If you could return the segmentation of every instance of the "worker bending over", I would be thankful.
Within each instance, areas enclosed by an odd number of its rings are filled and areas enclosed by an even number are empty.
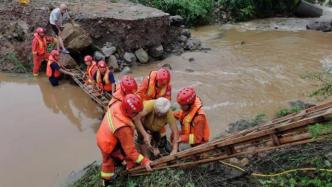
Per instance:
[[[210,132],[206,115],[202,108],[202,103],[200,98],[196,96],[195,90],[189,86],[188,88],[184,88],[179,91],[177,95],[177,101],[181,108],[180,111],[174,113],[174,116],[179,120],[181,124],[181,128],[180,135],[178,142],[181,143],[187,143],[191,145],[191,146],[195,146],[209,141]]]
[[[106,62],[103,60],[102,60],[98,62],[98,68],[94,76],[94,79],[97,85],[98,89],[102,92],[107,92],[111,94],[114,92],[115,92],[115,81],[113,73],[113,67],[111,67],[111,69],[108,68]]]
[[[134,78],[134,77],[129,75],[125,75],[120,78],[120,82],[117,86],[116,84],[116,91],[113,93],[112,98],[109,103],[107,107],[111,107],[114,103],[119,102],[121,102],[126,95],[131,94],[135,94],[137,90],[137,83]]]
[[[173,137],[173,145],[172,149],[171,154],[175,154],[178,149],[178,142],[177,144],[178,136],[178,131],[176,121],[170,108],[171,105],[169,100],[161,96],[159,99],[153,100],[144,101],[143,104],[144,108],[142,112],[133,119],[138,130],[138,142],[143,154],[147,157],[149,149],[156,157],[160,154],[158,147],[165,147],[167,142],[166,136],[162,130],[167,124],[171,128],[172,134],[176,134]],[[160,145],[161,142],[164,145]]]
[[[152,71],[149,76],[145,77],[142,83],[139,87],[138,90],[138,94],[143,100],[147,100],[156,99],[160,97],[164,97],[170,100],[171,100],[171,83],[170,85],[171,76],[170,72],[165,68],[162,68],[157,71]]]
[[[59,85],[59,81],[62,77],[61,73],[67,74],[71,76],[73,76],[73,74],[69,72],[68,72],[60,67],[59,62],[59,58],[60,54],[58,50],[52,50],[50,55],[49,56],[47,65],[46,70],[46,74],[49,78],[49,82],[50,82],[52,86],[57,86]]]
[[[133,94],[127,94],[121,102],[117,102],[109,108],[104,117],[102,121],[99,129],[96,136],[97,140],[97,144],[100,150],[102,155],[101,176],[104,182],[104,186],[110,185],[114,179],[115,165],[115,161],[121,161],[125,160],[127,165],[127,169],[130,169],[134,167],[138,164],[145,166],[146,170],[150,171],[152,170],[150,166],[151,161],[147,158],[142,155],[136,150],[134,142],[134,134],[135,128],[132,120],[138,113],[142,111],[143,107],[142,100],[137,96]]]

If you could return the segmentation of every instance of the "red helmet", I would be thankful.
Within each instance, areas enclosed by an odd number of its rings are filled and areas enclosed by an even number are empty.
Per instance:
[[[84,57],[84,61],[87,62],[88,61],[89,62],[93,60],[91,56],[90,55],[87,55]]]
[[[126,116],[131,117],[131,118],[136,116],[137,114],[143,110],[143,106],[142,99],[138,96],[134,94],[127,94],[122,101],[121,107],[122,111]]]
[[[52,50],[50,54],[50,55],[54,57],[55,60],[58,60],[59,58],[60,53],[59,52],[58,50]]]
[[[162,68],[158,70],[157,73],[156,79],[159,85],[165,85],[169,83],[170,81],[170,73],[167,69],[163,68]]]
[[[101,68],[106,68],[107,66],[105,61],[104,60],[100,60],[98,63],[98,67]]]
[[[136,92],[137,90],[137,83],[134,78],[134,77],[129,75],[125,75],[121,77],[120,84],[121,90],[126,94],[132,94]]]
[[[36,29],[36,33],[40,34],[41,33],[45,33],[45,29],[41,27],[39,27]]]
[[[179,91],[177,95],[177,102],[181,105],[186,105],[191,104],[195,101],[196,95],[194,88],[188,87],[186,88],[184,88]]]

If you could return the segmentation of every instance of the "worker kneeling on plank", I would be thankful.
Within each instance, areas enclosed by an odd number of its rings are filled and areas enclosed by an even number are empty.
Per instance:
[[[108,106],[109,107],[111,107],[114,103],[119,102],[121,102],[125,96],[129,94],[132,94],[136,93],[137,89],[137,83],[134,78],[134,77],[129,75],[125,75],[120,78],[120,81],[119,85],[116,86],[116,91],[113,93],[112,98],[109,103]]]
[[[141,98],[138,96],[133,94],[129,94],[124,97],[122,102],[117,102],[109,108],[104,117],[102,121],[99,129],[96,136],[98,146],[101,151],[102,157],[101,176],[104,182],[105,186],[110,185],[113,179],[114,181],[115,163],[117,160],[121,161],[125,160],[127,164],[127,169],[131,169],[138,164],[145,166],[146,170],[150,171],[152,170],[150,166],[151,162],[150,160],[142,155],[136,150],[134,142],[134,135],[135,127],[132,120],[137,114],[143,110],[143,106]]]
[[[94,76],[94,79],[97,84],[97,87],[103,92],[107,92],[111,94],[115,91],[115,81],[114,76],[112,71],[113,69],[113,67],[111,67],[111,69],[108,68],[106,62],[103,60],[102,60],[98,62],[98,68]]]
[[[173,143],[171,154],[175,154],[178,149],[178,142],[177,144],[178,136],[178,131],[175,118],[174,119],[173,113],[170,108],[171,105],[169,100],[163,97],[153,100],[143,101],[144,110],[134,118],[135,124],[138,130],[138,142],[143,154],[147,157],[149,149],[156,157],[160,155],[158,147],[164,147],[167,142],[166,135],[163,130],[168,123],[172,131],[172,134],[175,134],[177,136],[173,136],[173,140],[174,144]]]
[[[47,45],[50,43],[55,43],[58,41],[54,39],[45,35],[45,29],[40,27],[38,27],[35,31],[33,40],[32,41],[32,51],[33,65],[34,63],[33,70],[33,75],[38,77],[41,64],[43,61],[47,61],[49,55],[47,51]]]
[[[84,75],[85,84],[94,84],[94,77],[93,77],[97,71],[98,67],[97,68],[97,63],[93,60],[92,56],[88,55],[87,54],[84,58],[84,61],[86,65],[87,66],[86,71]]]
[[[49,78],[49,80],[52,85],[53,86],[57,86],[59,84],[58,82],[61,76],[60,69],[60,67],[58,63],[60,54],[58,50],[52,50],[51,53],[48,58],[48,61],[46,69],[46,74]]]
[[[178,142],[181,143],[187,143],[191,145],[191,146],[195,146],[209,141],[210,132],[207,118],[202,108],[202,103],[200,98],[196,96],[195,90],[191,87],[187,87],[180,90],[177,95],[177,102],[182,107],[180,111],[174,113],[175,118],[179,120],[181,124],[181,128],[180,135]]]
[[[169,71],[165,68],[162,68],[157,71],[152,71],[149,76],[145,77],[141,85],[139,86],[138,90],[138,94],[143,100],[147,100],[156,99],[160,97],[164,97],[170,100],[171,100],[171,84],[170,86],[171,75]]]

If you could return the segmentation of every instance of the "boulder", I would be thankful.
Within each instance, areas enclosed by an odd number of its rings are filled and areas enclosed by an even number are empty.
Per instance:
[[[114,55],[110,55],[108,61],[109,62],[107,62],[109,67],[112,66],[115,72],[119,72],[120,70],[117,60],[117,59]]]
[[[132,63],[136,62],[137,59],[136,58],[135,54],[129,52],[125,52],[125,53],[123,57],[125,61],[131,64]]]
[[[164,49],[162,45],[158,45],[160,46],[155,46],[150,48],[149,50],[149,54],[153,57],[155,58],[159,58],[163,56],[164,52]]]
[[[184,23],[184,19],[179,15],[174,15],[176,16],[170,16],[170,24],[174,26],[180,26]]]
[[[95,51],[94,54],[94,58],[96,61],[105,60],[105,58],[104,54],[99,51]]]
[[[64,44],[66,48],[72,49],[76,51],[81,51],[87,48],[88,47],[92,44],[92,40],[87,32],[83,29],[77,24],[74,24],[68,23],[64,25],[64,29],[62,33],[62,37]]]
[[[142,48],[141,48],[137,50],[136,49],[135,54],[137,58],[140,63],[144,64],[148,63],[149,59],[149,57],[146,51]]]
[[[310,30],[315,30],[319,31],[328,32],[332,31],[332,20],[328,19],[321,19],[313,21],[312,21],[308,24],[306,26],[307,29]]]
[[[185,47],[186,50],[196,50],[200,49],[201,45],[201,41],[197,39],[196,39],[191,38],[187,40]]]
[[[108,57],[116,52],[116,47],[112,46],[111,47],[105,46],[102,48],[102,51],[106,58],[107,57]]]
[[[181,35],[183,35],[187,37],[188,38],[192,37],[191,36],[191,31],[190,33],[189,29],[184,29],[181,31]]]
[[[60,66],[62,66],[66,68],[75,68],[73,67],[77,66],[77,64],[75,60],[68,54],[60,53],[60,58],[59,62]]]
[[[179,41],[184,43],[187,42],[188,38],[187,36],[183,35],[181,35],[179,39]]]

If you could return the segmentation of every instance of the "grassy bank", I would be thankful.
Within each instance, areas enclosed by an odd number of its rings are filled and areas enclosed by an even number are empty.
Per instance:
[[[249,20],[255,18],[261,18],[275,16],[288,16],[292,15],[297,4],[299,0],[281,0],[277,1],[273,0],[131,0],[133,1],[148,6],[154,7],[169,13],[172,15],[179,15],[183,17],[187,25],[192,25],[205,24],[212,23],[218,20],[222,22],[229,21],[244,21]]]

